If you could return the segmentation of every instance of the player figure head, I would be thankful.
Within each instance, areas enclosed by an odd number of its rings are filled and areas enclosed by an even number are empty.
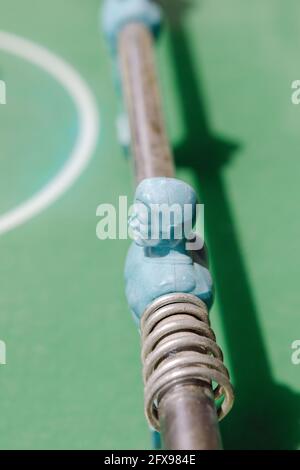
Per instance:
[[[135,243],[140,246],[147,247],[174,247],[189,236],[192,230],[196,217],[197,198],[194,190],[187,184],[174,178],[158,177],[145,179],[138,185],[136,191],[133,212],[129,219],[129,223]]]

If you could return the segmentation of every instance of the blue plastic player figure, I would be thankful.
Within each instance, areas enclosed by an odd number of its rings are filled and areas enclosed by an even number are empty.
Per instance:
[[[152,31],[154,35],[158,32],[161,24],[161,8],[152,0],[106,0],[101,11],[101,19],[104,31],[104,32],[113,52],[116,52],[117,41],[118,35],[121,29],[129,23],[136,22],[143,23]]]
[[[183,182],[173,178],[158,177],[143,180],[136,189],[135,198],[135,210],[129,221],[134,240],[128,254],[125,269],[126,293],[128,302],[136,321],[138,322],[149,304],[160,296],[170,293],[188,293],[196,296],[206,303],[209,309],[212,303],[213,297],[212,279],[205,263],[205,253],[201,243],[197,249],[190,249],[191,238],[191,230],[195,221],[197,200],[195,192],[190,186]],[[189,227],[187,234],[186,228]]]

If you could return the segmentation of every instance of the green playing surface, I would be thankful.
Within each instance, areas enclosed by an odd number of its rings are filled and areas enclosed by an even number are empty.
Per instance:
[[[293,365],[291,343],[300,338],[299,294],[299,236],[300,108],[291,104],[291,82],[300,78],[300,5],[298,0],[281,1],[195,0],[185,10],[174,6],[175,0],[164,0],[176,16],[165,30],[158,45],[157,58],[167,123],[177,162],[178,176],[193,184],[205,206],[206,236],[218,298],[210,315],[236,390],[236,402],[232,412],[221,425],[225,448],[300,449],[300,365]],[[129,449],[150,447],[149,435],[143,414],[143,392],[140,367],[139,337],[128,311],[124,294],[123,267],[129,241],[99,241],[96,237],[96,206],[104,202],[117,204],[119,195],[133,195],[130,163],[124,157],[116,139],[115,120],[119,108],[112,82],[111,68],[104,41],[98,30],[99,0],[0,0],[0,30],[21,36],[45,47],[72,65],[86,82],[95,97],[100,115],[100,129],[98,143],[90,164],[73,185],[55,203],[27,222],[0,236],[0,337],[7,345],[7,365],[0,365],[0,449]],[[64,89],[49,74],[32,64],[2,50],[0,41],[0,79],[5,80],[7,88],[7,105],[0,105],[0,215],[4,214],[43,188],[60,170],[71,154],[79,128],[78,117],[74,104]]]

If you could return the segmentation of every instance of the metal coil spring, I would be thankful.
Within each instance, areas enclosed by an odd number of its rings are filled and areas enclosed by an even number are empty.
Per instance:
[[[233,404],[234,398],[233,390],[229,378],[229,374],[223,363],[223,354],[216,342],[215,333],[211,330],[206,304],[193,295],[173,293],[158,298],[145,310],[141,323],[143,373],[145,389],[145,412],[150,426],[159,431],[160,427],[158,413],[158,406],[160,398],[173,386],[184,383],[188,384],[206,381],[212,385],[217,384],[213,390],[216,403],[218,416],[220,420],[229,412]]]

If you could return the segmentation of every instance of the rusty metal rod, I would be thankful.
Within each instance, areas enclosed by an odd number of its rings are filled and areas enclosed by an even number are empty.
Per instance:
[[[185,385],[179,385],[164,395],[159,404],[159,414],[164,445],[166,449],[173,450],[219,450],[222,446],[217,417],[213,393],[209,384],[201,383],[203,384]]]
[[[152,35],[146,26],[140,23],[133,23],[124,27],[119,35],[118,47],[120,68],[122,79],[123,91],[130,124],[131,144],[134,161],[135,176],[137,184],[145,178],[162,176],[173,177],[175,172],[172,154],[165,129],[158,83],[156,74]],[[167,449],[204,450],[221,449],[221,444],[217,414],[210,384],[189,384],[174,386],[161,398],[158,408],[159,418],[164,444]]]
[[[153,48],[152,35],[146,27],[139,23],[126,25],[121,32],[119,38],[119,54],[124,96],[130,123],[132,152],[134,157],[135,175],[137,184],[144,178],[160,176],[174,177],[174,166],[172,154],[165,129],[160,96],[156,74]]]

